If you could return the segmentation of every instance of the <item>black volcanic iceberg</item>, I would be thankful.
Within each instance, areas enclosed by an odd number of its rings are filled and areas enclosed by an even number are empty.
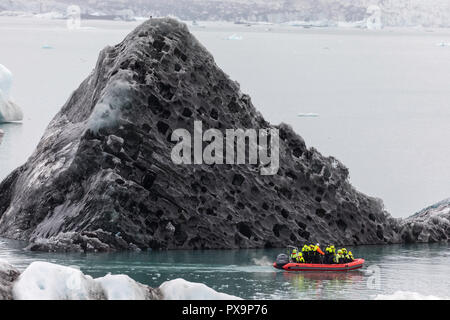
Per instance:
[[[254,108],[249,97],[241,92],[237,83],[233,81],[216,65],[212,56],[189,32],[185,25],[171,19],[151,19],[141,25],[116,46],[106,48],[101,52],[95,69],[73,94],[50,124],[33,155],[0,184],[0,236],[29,241],[31,249],[58,251],[101,251],[135,249],[185,249],[282,247],[288,244],[311,242],[342,244],[382,244],[406,241],[439,241],[448,239],[448,227],[427,237],[420,237],[413,221],[404,222],[392,218],[383,208],[382,201],[365,195],[355,190],[348,181],[348,170],[337,159],[323,156],[313,148],[308,149],[303,140],[286,124],[277,125],[280,135],[280,169],[275,176],[262,176],[254,165],[174,165],[170,156],[174,144],[169,137],[176,128],[184,128],[192,133],[194,120],[202,121],[204,129],[253,128],[274,128]]]

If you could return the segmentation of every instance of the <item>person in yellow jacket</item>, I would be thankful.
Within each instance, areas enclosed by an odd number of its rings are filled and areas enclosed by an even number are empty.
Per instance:
[[[324,263],[326,264],[330,264],[334,263],[335,257],[335,249],[333,245],[330,245],[326,247],[325,252]]]
[[[331,245],[330,247],[334,255],[336,254],[336,250],[334,245]]]
[[[290,257],[292,262],[299,263],[305,263],[305,261],[301,252],[298,252],[297,249],[293,249],[293,250]]]
[[[297,263],[305,263],[305,261],[301,252],[299,252],[297,256]]]
[[[310,263],[310,248],[309,246],[305,244],[302,248],[302,256],[304,259],[306,263]]]
[[[335,255],[335,260],[336,264],[344,263],[344,257],[343,252],[342,250],[338,250],[336,256]]]
[[[293,249],[291,254],[290,257],[290,258],[292,262],[296,262],[297,260],[298,254],[297,249]]]
[[[351,251],[349,251],[345,256],[345,261],[346,263],[354,261],[353,255]]]

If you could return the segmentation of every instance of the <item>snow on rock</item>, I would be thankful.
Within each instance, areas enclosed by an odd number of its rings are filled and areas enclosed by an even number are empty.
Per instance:
[[[12,73],[4,66],[0,64],[0,123],[4,122],[15,121],[19,121],[23,119],[23,115],[21,110],[15,103],[10,100],[10,93],[12,85]]]
[[[218,292],[207,286],[203,284],[190,282],[180,278],[164,282],[160,287],[164,300],[236,300],[240,299],[238,297]]]

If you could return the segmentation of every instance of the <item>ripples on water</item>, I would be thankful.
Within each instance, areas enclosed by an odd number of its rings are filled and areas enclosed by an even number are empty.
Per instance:
[[[23,270],[33,261],[40,260],[70,266],[80,267],[83,272],[94,277],[100,277],[108,273],[117,274],[126,274],[138,281],[155,287],[167,280],[182,278],[190,281],[203,283],[216,290],[248,299],[372,299],[381,294],[391,295],[399,291],[413,292],[422,295],[431,295],[441,297],[449,297],[450,279],[448,268],[450,261],[449,246],[439,244],[376,246],[362,246],[351,248],[355,255],[366,259],[366,264],[363,269],[345,273],[319,273],[315,272],[291,273],[273,269],[271,263],[282,249],[206,251],[153,251],[137,253],[109,253],[90,254],[74,253],[68,254],[28,252],[23,250],[24,244],[19,242],[4,239],[0,239],[0,259],[5,260]],[[369,270],[379,270],[379,281],[372,281],[375,275]]]

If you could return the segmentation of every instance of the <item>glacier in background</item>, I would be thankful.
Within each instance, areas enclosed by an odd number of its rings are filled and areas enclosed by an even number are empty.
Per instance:
[[[182,20],[248,22],[259,22],[282,23],[293,21],[315,22],[320,21],[328,26],[356,23],[360,21],[369,21],[369,29],[373,24],[371,10],[375,7],[379,7],[379,20],[375,25],[406,27],[420,26],[425,27],[450,27],[450,1],[444,0],[298,0],[190,0],[178,1],[156,0],[112,0],[107,2],[99,0],[79,0],[75,1],[61,0],[49,0],[44,2],[37,0],[15,0],[0,3],[0,15],[50,17],[61,19],[67,15],[67,9],[72,3],[80,6],[82,19],[116,19],[131,20],[137,17],[164,16],[175,16]]]

